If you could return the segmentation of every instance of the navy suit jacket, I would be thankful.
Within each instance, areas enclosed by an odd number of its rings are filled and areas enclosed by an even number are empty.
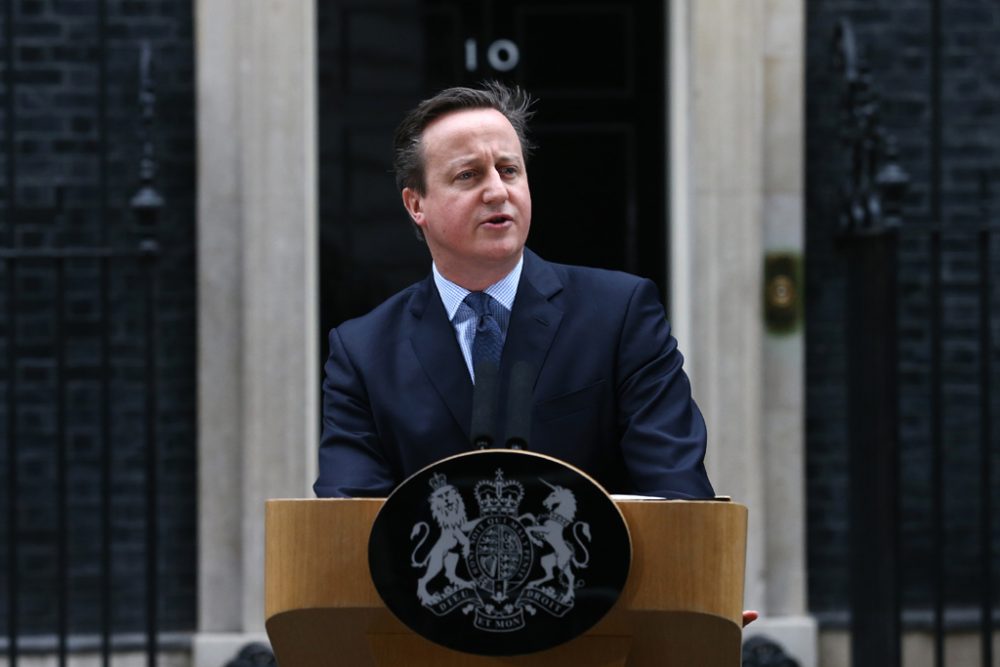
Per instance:
[[[501,359],[497,441],[504,442],[501,416],[506,415],[506,387],[511,367],[520,359],[529,362],[536,373],[529,450],[557,457],[586,471],[611,493],[636,493],[676,498],[702,498],[714,496],[703,465],[706,442],[705,421],[691,397],[689,382],[653,282],[624,273],[548,263],[527,249]],[[329,332],[330,351],[323,388],[323,428],[315,493],[321,497],[385,496],[407,476],[444,457],[471,450],[470,433],[473,383],[431,275],[385,301],[366,316],[346,322]]]

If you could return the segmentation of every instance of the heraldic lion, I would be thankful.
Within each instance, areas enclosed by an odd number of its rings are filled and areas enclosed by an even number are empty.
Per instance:
[[[435,489],[428,498],[433,518],[441,528],[441,534],[427,555],[423,560],[417,561],[417,553],[429,536],[430,528],[426,522],[417,522],[411,532],[411,540],[424,533],[411,554],[411,566],[416,567],[427,567],[426,571],[418,581],[417,594],[422,603],[426,605],[433,604],[438,597],[429,593],[427,588],[428,584],[444,570],[447,578],[455,587],[466,588],[472,587],[473,583],[461,578],[456,572],[459,556],[456,550],[460,544],[463,556],[469,553],[469,540],[467,534],[477,522],[468,522],[464,501],[454,486],[444,483],[443,476],[431,482]]]

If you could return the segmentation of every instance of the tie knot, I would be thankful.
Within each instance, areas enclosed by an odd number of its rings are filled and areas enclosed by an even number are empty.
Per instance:
[[[464,302],[476,313],[477,317],[481,318],[485,315],[491,314],[488,304],[493,298],[484,292],[471,292],[465,297]]]

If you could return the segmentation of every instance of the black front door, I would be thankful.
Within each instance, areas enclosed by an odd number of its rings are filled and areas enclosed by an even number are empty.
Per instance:
[[[494,78],[522,85],[539,100],[531,134],[538,149],[528,166],[533,202],[532,228],[527,245],[548,260],[624,270],[651,278],[665,291],[666,257],[665,25],[662,4],[638,1],[607,3],[515,0],[506,2],[341,0],[319,3],[321,318],[323,332],[347,318],[365,313],[391,294],[426,275],[430,262],[426,247],[414,237],[391,173],[392,133],[405,112],[419,100],[446,86],[467,85]]]

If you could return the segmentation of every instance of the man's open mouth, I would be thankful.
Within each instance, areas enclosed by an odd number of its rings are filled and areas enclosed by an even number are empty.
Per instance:
[[[496,215],[488,218],[484,221],[484,224],[501,225],[513,220],[512,216],[506,215]]]

